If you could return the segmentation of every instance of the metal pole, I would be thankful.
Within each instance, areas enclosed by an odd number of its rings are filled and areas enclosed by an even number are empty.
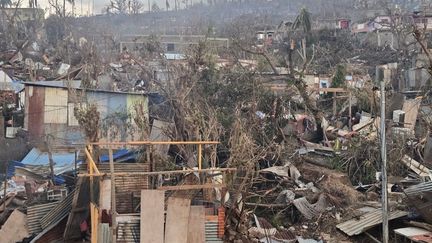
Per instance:
[[[349,91],[349,131],[352,131],[352,102],[351,91]]]
[[[116,218],[117,214],[116,209],[116,198],[115,183],[114,164],[113,155],[113,151],[110,147],[109,152],[110,174],[111,184],[111,202],[112,222],[112,227],[111,231],[112,237],[112,242],[115,243],[117,242],[116,236],[117,228],[117,222]]]
[[[388,243],[389,236],[388,227],[388,209],[387,186],[387,169],[386,146],[386,138],[385,115],[385,83],[382,81],[380,81],[381,116],[381,126],[380,124],[381,130],[381,146],[382,174],[382,199],[383,221],[383,243]]]

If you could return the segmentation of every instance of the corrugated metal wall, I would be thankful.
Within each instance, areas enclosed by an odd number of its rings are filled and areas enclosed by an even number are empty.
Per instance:
[[[87,99],[89,103],[97,104],[102,119],[117,112],[122,113],[128,112],[133,114],[134,112],[133,106],[138,103],[143,103],[145,108],[146,119],[148,120],[148,97],[144,95],[136,94],[108,93],[110,92],[96,92],[88,91],[87,94]],[[135,134],[137,130],[137,127],[133,121],[129,121],[131,126],[129,127],[121,126],[114,124],[107,128],[108,132],[101,137],[100,141],[130,141],[140,139]]]
[[[47,87],[45,88],[44,117],[44,124],[67,124],[67,114],[68,108],[67,110],[68,102],[68,90],[64,89]]]
[[[44,134],[43,133],[44,113],[44,109],[45,89],[42,87],[30,86],[26,86],[25,95],[26,99],[25,100],[25,128],[27,128],[29,132],[31,141],[43,139]]]
[[[26,85],[25,96],[25,126],[28,130],[32,139],[38,141],[43,141],[46,134],[51,134],[56,144],[68,144],[84,142],[84,136],[74,117],[72,104],[68,96],[68,90],[62,88],[46,87]],[[103,119],[108,115],[118,112],[134,112],[133,108],[136,103],[140,103],[144,104],[146,119],[148,119],[148,97],[140,94],[131,94],[107,92],[103,92],[87,91],[86,94],[88,103],[96,104],[100,113],[101,119]],[[129,121],[130,126],[125,126],[124,123],[111,125],[107,130],[116,132],[101,137],[100,141],[129,141],[141,139],[136,135],[138,130],[133,121]]]

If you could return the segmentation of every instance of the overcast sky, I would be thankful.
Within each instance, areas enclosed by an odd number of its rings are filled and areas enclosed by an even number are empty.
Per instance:
[[[78,16],[82,11],[83,16],[93,12],[92,9],[93,1],[94,1],[94,10],[95,8],[94,14],[98,14],[102,13],[103,9],[110,3],[110,0],[80,0],[75,0],[75,12]],[[146,0],[141,0],[144,5],[144,11],[148,11],[148,5],[149,1],[150,1],[150,7],[155,2],[161,9],[165,9],[166,5],[166,0]],[[46,9],[49,14],[50,10],[48,0],[39,0],[38,3],[40,8]],[[205,0],[188,0],[189,4],[192,2],[196,3],[199,2],[208,2]],[[168,0],[172,10],[174,7],[174,0]],[[184,7],[183,0],[178,0],[180,7]],[[69,6],[68,9],[71,10],[71,6]],[[58,0],[58,1],[62,3],[62,0]],[[25,3],[23,7],[27,7]]]

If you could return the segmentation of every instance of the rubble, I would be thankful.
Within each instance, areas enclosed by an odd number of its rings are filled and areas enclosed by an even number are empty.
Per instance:
[[[432,235],[431,192],[432,150],[430,92],[412,88],[430,88],[425,84],[417,87],[422,78],[410,75],[408,63],[393,63],[397,54],[415,64],[417,57],[403,57],[403,53],[423,53],[415,50],[396,50],[394,44],[374,49],[351,36],[349,27],[328,32],[298,27],[300,14],[293,25],[284,22],[274,31],[258,31],[260,37],[257,43],[241,33],[239,38],[190,35],[128,36],[106,34],[108,40],[100,41],[98,34],[70,28],[67,17],[60,15],[43,23],[58,32],[59,37],[26,34],[25,40],[18,40],[1,27],[6,46],[0,46],[0,93],[2,153],[20,158],[3,159],[0,192],[0,241],[11,242],[177,242],[181,243],[228,242],[365,242],[381,240],[383,180],[379,138],[381,121],[385,122],[388,153],[388,184],[390,232],[398,237],[414,241],[429,241]],[[385,117],[379,115],[379,98],[372,78],[382,79],[388,89]],[[342,52],[331,51],[340,38],[344,40]],[[26,153],[18,153],[16,144],[25,145]],[[377,65],[379,70],[373,76],[370,72]]]

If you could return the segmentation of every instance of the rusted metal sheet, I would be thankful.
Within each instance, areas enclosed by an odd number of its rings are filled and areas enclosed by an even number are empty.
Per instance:
[[[135,212],[138,205],[139,205],[140,201],[139,197],[141,190],[145,189],[149,189],[149,176],[137,175],[132,175],[128,176],[116,176],[115,180],[116,184],[115,188],[116,192],[116,208],[117,212],[122,214],[131,213]],[[149,172],[149,168],[150,168],[148,163],[114,163],[114,172]],[[108,178],[110,170],[109,164],[105,163],[101,163],[97,165],[100,172],[103,173],[108,173]],[[80,165],[80,173],[86,173],[87,164],[84,163]]]
[[[137,198],[140,194],[141,190],[145,189],[149,189],[149,180],[148,176],[135,175],[131,176],[115,176],[116,198],[116,205],[118,213],[134,213],[135,209],[139,204],[139,198]]]
[[[63,218],[56,222],[50,225],[40,233],[34,238],[32,240],[30,243],[37,243],[56,242],[64,242],[63,237],[63,232],[64,232],[67,220],[67,216],[66,214]]]
[[[31,140],[36,140],[36,141],[40,140],[43,135],[44,111],[44,107],[45,91],[43,87],[26,86],[25,93],[26,100],[25,103],[25,111],[26,115],[25,118],[25,127],[28,129]]]
[[[375,226],[382,223],[382,209],[378,209],[360,216],[360,218],[355,218],[339,224],[335,226],[349,236],[358,235]],[[389,213],[389,220],[400,218],[408,215],[408,212],[397,210]]]
[[[149,170],[149,165],[146,161],[146,163],[114,163],[114,171],[117,172],[148,172]],[[97,166],[100,173],[110,173],[110,168],[108,163],[99,163]],[[87,168],[87,164],[83,162],[80,166],[80,173],[86,173]]]

